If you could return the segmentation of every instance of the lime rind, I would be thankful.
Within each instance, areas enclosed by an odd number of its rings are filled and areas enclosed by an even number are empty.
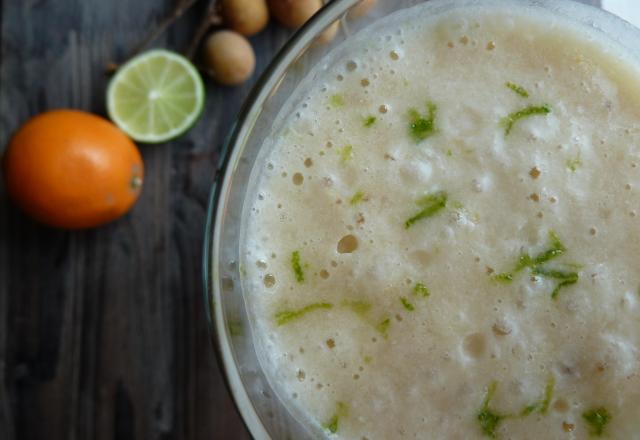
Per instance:
[[[109,83],[107,94],[107,110],[111,120],[133,139],[145,143],[161,143],[175,138],[183,134],[193,126],[200,116],[204,107],[205,95],[203,81],[194,65],[181,55],[164,49],[155,49],[136,56],[121,67]]]

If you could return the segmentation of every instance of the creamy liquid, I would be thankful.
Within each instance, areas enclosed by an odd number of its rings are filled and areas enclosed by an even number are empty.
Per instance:
[[[264,369],[286,405],[316,432],[349,439],[449,438],[582,439],[598,433],[612,439],[640,439],[640,72],[593,36],[543,13],[494,7],[434,16],[417,7],[390,20],[382,32],[363,32],[325,64],[325,69],[290,98],[297,105],[265,145],[246,207],[243,244],[244,286]]]

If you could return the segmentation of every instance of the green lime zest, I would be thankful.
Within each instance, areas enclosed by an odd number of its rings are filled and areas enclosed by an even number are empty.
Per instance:
[[[370,311],[372,307],[371,303],[363,300],[343,300],[342,306],[349,308],[352,312],[362,317]]]
[[[536,115],[545,115],[551,112],[550,105],[545,104],[538,106],[529,106],[517,111],[511,113],[505,117],[501,119],[500,124],[504,127],[505,131],[505,136],[509,135],[515,123],[522,119]]]
[[[365,194],[361,191],[357,191],[352,197],[350,200],[350,204],[352,205],[356,205],[361,202],[364,198]]]
[[[340,94],[335,94],[330,97],[330,104],[334,107],[341,107],[345,105],[345,101],[343,96]]]
[[[599,407],[587,411],[582,414],[583,419],[586,421],[589,426],[590,435],[595,436],[601,436],[604,432],[606,426],[610,421],[612,417],[611,415],[605,407]]]
[[[413,311],[415,310],[415,306],[410,302],[408,300],[406,297],[400,297],[400,300],[405,309],[409,311]]]
[[[295,278],[298,283],[302,283],[305,281],[305,277],[303,269],[301,262],[300,251],[293,251],[291,258],[291,264],[293,271],[295,275]]]
[[[435,120],[437,112],[437,108],[435,104],[431,102],[427,102],[427,114],[420,114],[416,109],[412,108],[408,110],[410,135],[416,143],[422,142],[430,136],[435,133]]]
[[[375,326],[377,331],[382,334],[385,339],[388,337],[388,330],[390,326],[391,322],[390,318],[386,318]]]
[[[514,280],[514,275],[527,268],[531,269],[533,272],[543,276],[548,276],[544,273],[548,272],[550,278],[556,271],[546,271],[541,266],[553,259],[560,256],[566,252],[566,247],[564,246],[555,232],[551,230],[549,233],[549,243],[548,248],[532,258],[527,252],[520,255],[517,263],[512,271],[500,273],[492,277],[494,280],[502,282],[510,282]]]
[[[559,280],[559,282],[553,290],[551,295],[552,299],[556,299],[561,289],[574,284],[578,282],[579,278],[579,274],[576,272],[568,272],[552,269],[548,269],[537,266],[532,267],[532,274],[554,279]]]
[[[582,162],[579,156],[575,158],[566,160],[566,165],[569,170],[573,172],[577,171],[577,170],[582,164]]]
[[[313,303],[296,310],[286,310],[275,313],[276,324],[279,326],[286,324],[299,318],[313,311],[325,309],[330,309],[334,306],[330,303],[318,302],[320,303]]]
[[[486,395],[479,412],[477,414],[477,419],[480,425],[480,427],[484,435],[492,438],[496,438],[496,430],[498,426],[508,416],[497,413],[488,407],[494,395],[497,388],[497,382],[493,381],[489,386]]]
[[[426,285],[421,282],[417,282],[414,287],[413,290],[414,295],[418,295],[426,298],[430,296],[430,292]]]
[[[348,416],[348,406],[343,402],[337,402],[336,409],[334,415],[322,426],[333,435],[338,432],[340,418]]]
[[[418,206],[422,206],[422,209],[405,221],[405,228],[407,229],[420,220],[431,217],[446,207],[448,195],[445,191],[438,191],[423,197],[416,202]]]
[[[370,115],[365,118],[363,123],[364,127],[370,127],[374,125],[377,119],[375,116]]]
[[[507,82],[506,81],[505,86],[520,96],[524,98],[528,98],[529,94],[525,88],[516,84],[512,82]]]
[[[541,400],[524,408],[522,412],[521,411],[521,416],[527,416],[535,412],[542,414],[546,414],[548,410],[553,394],[554,387],[555,383],[555,377],[550,377],[545,387],[544,398]]]
[[[244,332],[243,326],[241,321],[235,321],[231,320],[233,321],[228,321],[227,327],[228,327],[229,334],[232,336],[241,336],[245,333]]]
[[[347,145],[342,148],[337,149],[337,153],[339,154],[341,163],[345,163],[350,160],[353,156],[353,146],[351,145]]]
[[[508,272],[504,272],[506,273],[500,273],[493,276],[492,279],[496,281],[503,282],[507,283],[513,281],[513,274]]]

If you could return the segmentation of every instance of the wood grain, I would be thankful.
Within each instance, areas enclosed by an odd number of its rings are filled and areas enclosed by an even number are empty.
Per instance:
[[[130,214],[113,224],[91,231],[71,232],[52,230],[35,223],[10,206],[4,186],[0,186],[0,439],[244,439],[249,437],[234,409],[213,356],[203,310],[201,262],[206,205],[222,141],[252,83],[230,90],[209,84],[207,106],[202,119],[188,136],[162,146],[141,146],[146,168],[146,181],[141,199]],[[73,107],[104,114],[104,91],[108,79],[102,72],[107,62],[128,54],[152,25],[171,9],[172,1],[82,0],[5,0],[0,3],[0,145],[5,146],[12,132],[29,117],[50,108]],[[206,3],[202,1],[156,44],[177,50],[184,49]],[[252,40],[257,53],[258,72],[263,69],[287,37],[287,32],[273,25]]]

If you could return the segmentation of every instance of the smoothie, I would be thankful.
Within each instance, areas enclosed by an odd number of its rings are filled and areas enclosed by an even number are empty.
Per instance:
[[[245,210],[241,248],[244,289],[262,366],[284,403],[315,432],[333,439],[476,439],[582,439],[600,435],[612,439],[640,439],[640,68],[599,35],[545,12],[509,4],[431,14],[423,5],[395,14],[374,30],[359,33],[317,68],[293,95],[281,123],[266,142],[255,168]]]

